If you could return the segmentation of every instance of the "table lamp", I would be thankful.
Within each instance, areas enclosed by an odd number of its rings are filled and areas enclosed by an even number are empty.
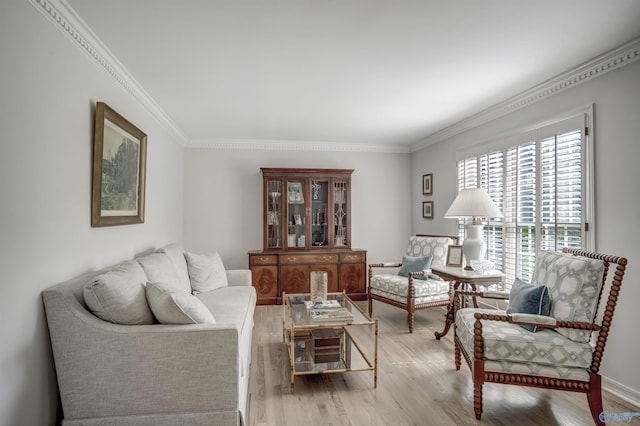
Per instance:
[[[465,270],[472,270],[471,263],[472,260],[483,260],[486,250],[486,245],[483,239],[483,225],[477,218],[502,218],[503,216],[498,207],[494,204],[489,195],[484,189],[478,188],[461,190],[445,214],[443,218],[455,218],[460,219],[472,217],[472,222],[465,225],[466,229],[466,237],[463,243],[463,253],[466,260]]]

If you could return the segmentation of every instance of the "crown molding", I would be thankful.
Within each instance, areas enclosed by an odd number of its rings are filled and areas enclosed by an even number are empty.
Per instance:
[[[406,154],[410,153],[409,147],[404,145],[378,144],[343,143],[325,142],[314,142],[275,140],[231,139],[215,139],[213,140],[189,141],[185,147],[190,148],[229,149],[256,150],[277,150],[331,152],[358,152],[381,153],[399,153]]]
[[[430,135],[409,147],[392,145],[348,144],[317,142],[218,139],[210,141],[190,141],[186,135],[142,87],[77,14],[65,0],[29,0],[29,2],[143,106],[171,133],[182,146],[224,149],[252,149],[314,151],[408,153],[415,152],[513,112],[619,68],[640,58],[640,37],[601,56],[469,117]]]
[[[640,37],[626,44],[574,68],[521,93],[441,130],[412,145],[409,151],[414,152],[443,141],[466,131],[504,116],[525,107],[555,95],[563,91],[588,81],[640,59]]]
[[[86,54],[144,107],[148,110],[153,117],[171,133],[182,146],[186,145],[188,138],[184,133],[141,86],[82,19],[65,0],[28,0],[38,10],[57,28],[65,34],[72,42]]]

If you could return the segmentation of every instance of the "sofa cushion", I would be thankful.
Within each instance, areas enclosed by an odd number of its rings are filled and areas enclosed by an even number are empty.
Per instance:
[[[186,259],[182,246],[175,243],[172,243],[157,249],[156,253],[164,253],[168,256],[176,270],[181,287],[186,289],[191,287]]]
[[[188,293],[181,291],[173,291],[173,288],[160,283],[149,282],[146,286],[146,296],[150,307],[157,320],[163,324],[215,324],[216,321],[210,310],[199,300],[194,296]]]
[[[408,277],[409,272],[417,272],[425,270],[429,270],[432,262],[433,256],[418,256],[416,257],[412,256],[404,255],[402,261],[402,265],[398,273],[399,276]],[[415,276],[414,279],[427,280],[426,274],[425,276]]]
[[[560,334],[554,329],[544,329],[536,333],[529,332],[515,324],[497,321],[481,320],[483,341],[483,358],[486,362],[483,370],[494,372],[517,373],[537,376],[542,375],[561,378],[588,380],[588,369],[592,362],[593,347],[589,343],[575,342]],[[484,313],[497,315],[504,315],[505,311],[490,309],[463,308],[457,311],[455,320],[456,328],[456,335],[463,346],[466,353],[473,356],[474,352],[475,313]]]
[[[228,287],[222,287],[212,291],[196,294],[195,297],[202,301],[215,316],[217,324],[233,325],[239,332],[238,341],[239,346],[238,351],[240,358],[240,372],[243,376],[247,373],[246,368],[251,360],[251,343],[254,313],[256,304],[256,292],[254,286],[232,286]]]
[[[203,302],[216,318],[217,324],[234,324],[242,328],[245,321],[253,318],[253,312],[255,305],[256,298],[255,289],[251,286],[243,286],[239,287],[224,287],[208,292],[194,295]]]
[[[169,256],[165,253],[154,253],[137,259],[136,259],[142,267],[147,277],[147,281],[152,282],[160,282],[176,291],[182,291],[187,293],[191,293],[191,288],[190,284],[182,282],[179,277],[178,273]]]
[[[92,279],[84,286],[83,291],[85,302],[90,311],[99,318],[113,323],[129,325],[142,324],[152,324],[154,320],[153,315],[147,303],[144,286],[147,279],[141,266],[133,259],[122,263],[103,274],[97,276]]]
[[[548,251],[542,251],[537,254],[532,283],[545,285],[549,290],[551,302],[551,310],[549,315],[559,320],[591,323],[595,316],[596,308],[603,281],[604,266],[603,262],[599,260]],[[580,330],[557,328],[558,332],[577,342],[588,342],[590,338],[590,332],[586,330]]]
[[[379,274],[372,277],[370,281],[371,292],[385,297],[390,297],[387,295],[395,295],[406,304],[408,295],[408,278],[393,274]],[[450,300],[450,286],[449,282],[438,279],[429,278],[423,281],[413,280],[415,298],[429,297],[431,301]]]
[[[189,274],[191,282],[191,288],[195,294],[209,291],[222,287],[228,287],[228,282],[226,272],[221,259],[218,253],[200,254],[196,254],[187,252],[185,255],[187,262]]]
[[[509,298],[509,303],[506,312],[508,314],[520,313],[538,315],[548,316],[550,311],[550,301],[548,288],[543,285],[534,286],[517,278],[512,285]],[[526,325],[520,325],[531,332],[535,332],[541,329],[541,327]]]

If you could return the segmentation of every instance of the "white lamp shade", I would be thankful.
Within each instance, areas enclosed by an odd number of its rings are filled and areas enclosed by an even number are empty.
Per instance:
[[[466,218],[470,217],[475,218],[479,217],[490,218],[501,218],[503,216],[498,207],[494,204],[489,195],[484,189],[478,188],[472,189],[463,189],[457,196],[445,214],[444,218]]]

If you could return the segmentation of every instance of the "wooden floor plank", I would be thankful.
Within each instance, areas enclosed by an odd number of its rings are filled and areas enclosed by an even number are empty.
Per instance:
[[[296,377],[294,392],[289,389],[289,357],[282,339],[282,306],[260,306],[256,308],[249,391],[248,426],[282,426],[315,425],[351,426],[368,425],[483,425],[490,426],[525,425],[593,425],[585,394],[493,384],[485,384],[483,413],[481,422],[476,421],[473,409],[473,387],[469,370],[464,361],[460,372],[454,369],[452,331],[438,342],[434,337],[434,332],[443,330],[444,308],[434,308],[420,311],[416,314],[414,333],[408,334],[405,311],[374,301],[374,319],[379,319],[379,343],[378,388],[373,388],[373,372],[359,372],[302,376]],[[640,409],[603,390],[603,403],[606,410],[613,413],[636,412]]]

